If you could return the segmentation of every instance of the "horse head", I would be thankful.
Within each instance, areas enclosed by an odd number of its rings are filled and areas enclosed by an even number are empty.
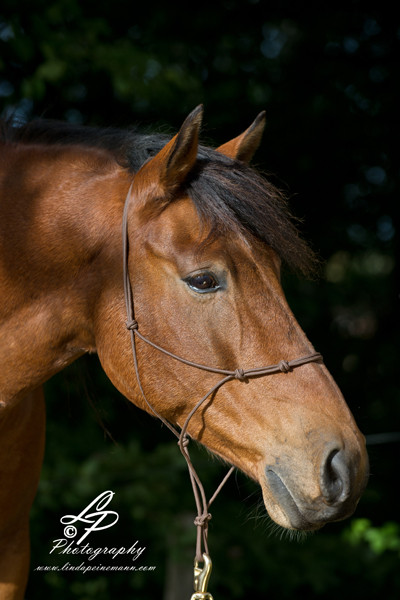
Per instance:
[[[243,133],[215,151],[198,146],[202,111],[199,106],[188,117],[177,134],[138,170],[133,179],[128,210],[129,274],[135,306],[135,315],[142,334],[170,352],[195,362],[238,373],[257,367],[274,364],[290,365],[292,360],[315,352],[288,306],[280,281],[281,259],[303,271],[311,253],[300,238],[287,213],[285,202],[274,187],[247,165],[260,141],[264,125],[263,114]],[[188,433],[218,456],[239,468],[260,484],[267,510],[272,519],[287,529],[314,530],[328,522],[343,519],[353,512],[366,483],[368,463],[364,440],[335,382],[323,364],[310,362],[296,369],[286,368],[270,376],[232,378],[207,398],[190,420]],[[143,388],[153,407],[170,423],[181,427],[197,402],[221,377],[175,360],[138,339],[137,345],[138,367]],[[143,409],[150,411],[141,394],[133,367],[129,336],[124,324],[126,317],[121,293],[117,307],[119,328],[115,326],[115,320],[102,314],[97,323],[97,348],[105,370],[122,393]]]

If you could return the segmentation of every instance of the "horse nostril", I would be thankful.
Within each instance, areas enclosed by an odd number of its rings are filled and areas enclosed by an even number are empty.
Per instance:
[[[345,501],[348,497],[350,489],[350,472],[344,451],[335,449],[329,453],[326,461],[321,469],[321,489],[326,501],[330,504],[332,504]]]

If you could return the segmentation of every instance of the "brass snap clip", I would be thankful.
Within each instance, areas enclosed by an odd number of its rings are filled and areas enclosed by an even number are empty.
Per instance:
[[[207,592],[208,584],[212,568],[212,563],[209,555],[203,552],[203,567],[199,567],[199,562],[195,560],[194,567],[194,587],[195,593],[191,596],[191,600],[214,600],[211,594]]]

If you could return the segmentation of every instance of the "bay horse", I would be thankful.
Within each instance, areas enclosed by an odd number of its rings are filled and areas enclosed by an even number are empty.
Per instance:
[[[42,383],[85,353],[97,353],[106,373],[117,389],[133,403],[151,413],[140,387],[158,414],[176,427],[182,426],[200,398],[221,378],[218,374],[194,368],[174,359],[138,338],[136,342],[140,386],[132,364],[131,332],[127,331],[122,262],[121,229],[124,202],[130,188],[127,210],[128,274],[135,305],[135,322],[143,336],[172,353],[234,374],[195,411],[187,427],[187,434],[258,482],[270,517],[282,527],[295,530],[313,530],[351,515],[366,484],[368,465],[365,441],[331,375],[321,361],[313,359],[294,369],[296,358],[317,355],[289,309],[280,282],[281,260],[302,273],[308,269],[313,254],[299,235],[280,192],[248,164],[260,142],[265,120],[262,113],[245,132],[215,150],[198,144],[203,110],[199,106],[188,117],[172,140],[162,135],[110,129],[96,129],[38,120],[18,127],[3,124],[0,145],[0,536],[0,600],[23,599],[29,568],[29,512],[36,492],[44,450],[45,413]],[[253,366],[283,365],[270,376],[247,376]]]

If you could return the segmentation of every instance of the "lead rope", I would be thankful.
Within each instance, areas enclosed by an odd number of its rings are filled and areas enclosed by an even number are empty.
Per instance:
[[[191,460],[188,448],[189,442],[187,431],[190,422],[193,416],[208,398],[227,382],[236,379],[242,382],[254,377],[280,373],[287,373],[298,367],[311,362],[323,362],[321,353],[315,353],[290,361],[283,360],[275,365],[250,369],[238,369],[231,371],[208,366],[185,359],[157,345],[139,332],[138,323],[134,315],[134,303],[128,268],[129,243],[128,232],[128,210],[132,187],[131,185],[128,192],[124,208],[122,226],[123,248],[123,268],[124,290],[127,317],[126,326],[129,331],[133,356],[134,368],[139,389],[143,399],[150,410],[177,438],[180,450],[187,463],[197,510],[197,516],[194,521],[197,531],[196,551],[194,565],[194,587],[195,591],[190,600],[213,600],[211,594],[207,592],[207,588],[212,566],[208,548],[208,523],[211,518],[209,508],[234,470],[233,465],[229,470],[208,502],[204,488]],[[142,385],[138,365],[136,346],[136,337],[152,347],[173,359],[186,365],[209,372],[223,375],[222,379],[218,382],[201,398],[188,414],[180,432],[156,410],[148,400]]]

